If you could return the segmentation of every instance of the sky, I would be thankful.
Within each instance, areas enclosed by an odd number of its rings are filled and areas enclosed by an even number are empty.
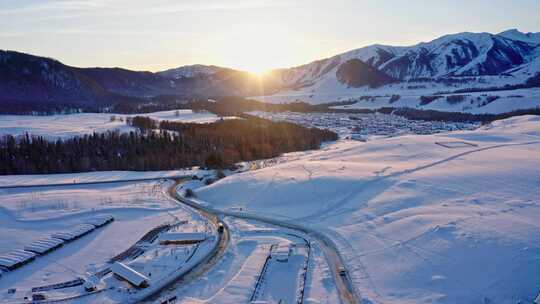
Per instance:
[[[272,0],[151,0],[0,0],[0,49],[14,50],[57,59],[66,64],[84,67],[96,66],[109,67],[116,66],[136,70],[158,71],[190,64],[209,64],[256,72],[262,72],[269,69],[296,66],[371,44],[409,45],[431,40],[445,34],[467,31],[497,33],[514,27],[524,32],[540,32],[540,0],[450,0]]]

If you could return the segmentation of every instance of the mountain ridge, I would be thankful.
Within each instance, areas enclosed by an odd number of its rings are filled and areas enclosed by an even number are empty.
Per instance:
[[[454,76],[475,76],[498,75],[510,69],[529,62],[538,57],[534,50],[539,50],[540,33],[532,33],[524,34],[514,29],[497,34],[465,32],[445,35],[427,42],[422,42],[409,46],[396,46],[375,44],[355,49],[324,59],[287,69],[274,70],[275,72],[283,74],[282,79],[289,87],[302,86],[312,84],[314,80],[335,69],[340,64],[351,59],[358,59],[371,65],[394,78],[406,81],[419,78],[436,78]],[[524,37],[528,37],[528,41],[524,41]],[[510,39],[518,35],[518,38]],[[323,73],[319,73],[323,70],[327,70]]]
[[[419,82],[446,83],[446,87],[439,87],[438,90],[447,91],[466,82],[479,86],[513,86],[528,83],[536,83],[540,69],[540,33],[523,33],[514,28],[497,34],[465,32],[445,35],[427,42],[422,42],[409,46],[397,46],[374,44],[294,67],[271,70],[263,76],[257,76],[247,72],[223,67],[199,64],[183,66],[158,72],[136,71],[120,68],[84,68],[68,66],[55,59],[26,54],[18,52],[0,50],[0,103],[8,103],[96,105],[112,105],[119,99],[150,98],[162,95],[211,97],[228,96],[271,96],[289,92],[304,92],[308,95],[357,90],[381,90],[395,88],[396,83],[414,83]],[[416,84],[408,87],[420,86]]]

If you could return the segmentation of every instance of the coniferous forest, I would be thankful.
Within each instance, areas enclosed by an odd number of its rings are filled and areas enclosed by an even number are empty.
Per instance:
[[[134,118],[129,122],[140,131],[127,133],[111,132],[88,135],[61,140],[49,141],[44,138],[28,135],[18,138],[6,136],[0,140],[0,174],[37,174],[116,170],[168,170],[194,166],[203,166],[213,168],[228,168],[238,161],[270,158],[288,152],[320,148],[322,141],[337,140],[337,134],[330,131],[304,127],[291,123],[270,121],[252,117],[241,119],[224,120],[208,124],[183,123],[164,121],[160,122],[139,116]]]

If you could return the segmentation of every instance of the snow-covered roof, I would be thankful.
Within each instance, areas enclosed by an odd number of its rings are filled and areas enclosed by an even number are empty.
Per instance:
[[[173,241],[194,241],[198,242],[203,241],[206,239],[206,234],[201,232],[183,233],[185,232],[167,232],[169,233],[164,233],[160,235],[159,240],[160,242]]]
[[[46,239],[41,239],[33,242],[26,246],[25,246],[24,250],[34,252],[40,254],[44,253],[61,245],[65,242],[64,241],[60,239],[52,238],[44,238]]]
[[[289,244],[281,244],[281,243],[276,247],[274,248],[272,252],[272,256],[274,257],[278,260],[286,260],[289,256],[290,252],[290,248]]]
[[[114,218],[112,215],[108,215],[104,214],[105,215],[99,215],[92,218],[86,221],[86,223],[92,225],[96,227],[100,227],[114,220]]]
[[[35,258],[36,254],[31,252],[23,251],[25,250],[14,250],[1,255],[0,256],[0,266],[7,267],[5,268],[10,268],[18,264],[23,263],[32,259]]]
[[[140,273],[128,266],[120,262],[115,262],[110,268],[113,273],[121,277],[126,280],[130,283],[136,286],[141,286],[146,283],[148,283],[149,279],[144,275]]]
[[[85,234],[95,229],[96,228],[92,225],[88,224],[80,224],[67,231],[59,232],[52,235],[53,238],[56,238],[61,239],[67,241],[72,240]]]

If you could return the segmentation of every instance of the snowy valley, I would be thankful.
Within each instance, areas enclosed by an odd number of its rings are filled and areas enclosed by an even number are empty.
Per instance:
[[[540,18],[540,2],[528,0],[502,1],[260,1],[231,0],[223,1],[45,1],[0,1],[0,71],[0,304],[540,304]],[[507,29],[509,25],[532,30]]]
[[[286,154],[275,160],[248,162],[215,183],[205,181],[214,178],[214,171],[194,170],[156,172],[106,172],[25,176],[4,176],[0,178],[1,223],[0,262],[22,257],[20,252],[38,240],[58,238],[82,224],[94,222],[95,216],[111,216],[115,221],[102,227],[96,227],[49,253],[35,254],[31,260],[11,269],[3,268],[0,280],[0,303],[25,303],[24,298],[46,303],[62,299],[71,303],[130,303],[142,300],[147,303],[277,303],[280,299],[288,303],[420,303],[531,302],[539,292],[540,281],[537,275],[538,246],[540,231],[535,223],[540,211],[537,202],[539,173],[540,121],[537,116],[520,116],[480,126],[475,125],[442,129],[431,135],[417,134],[406,121],[394,127],[406,126],[400,136],[387,136],[400,131],[378,134],[375,127],[365,141],[341,139],[318,150]],[[133,285],[137,277],[122,277],[124,270],[118,268],[125,267],[141,275],[142,288]],[[392,116],[373,117],[359,117],[372,126],[379,119],[387,125]],[[290,116],[299,124],[307,121]]]

